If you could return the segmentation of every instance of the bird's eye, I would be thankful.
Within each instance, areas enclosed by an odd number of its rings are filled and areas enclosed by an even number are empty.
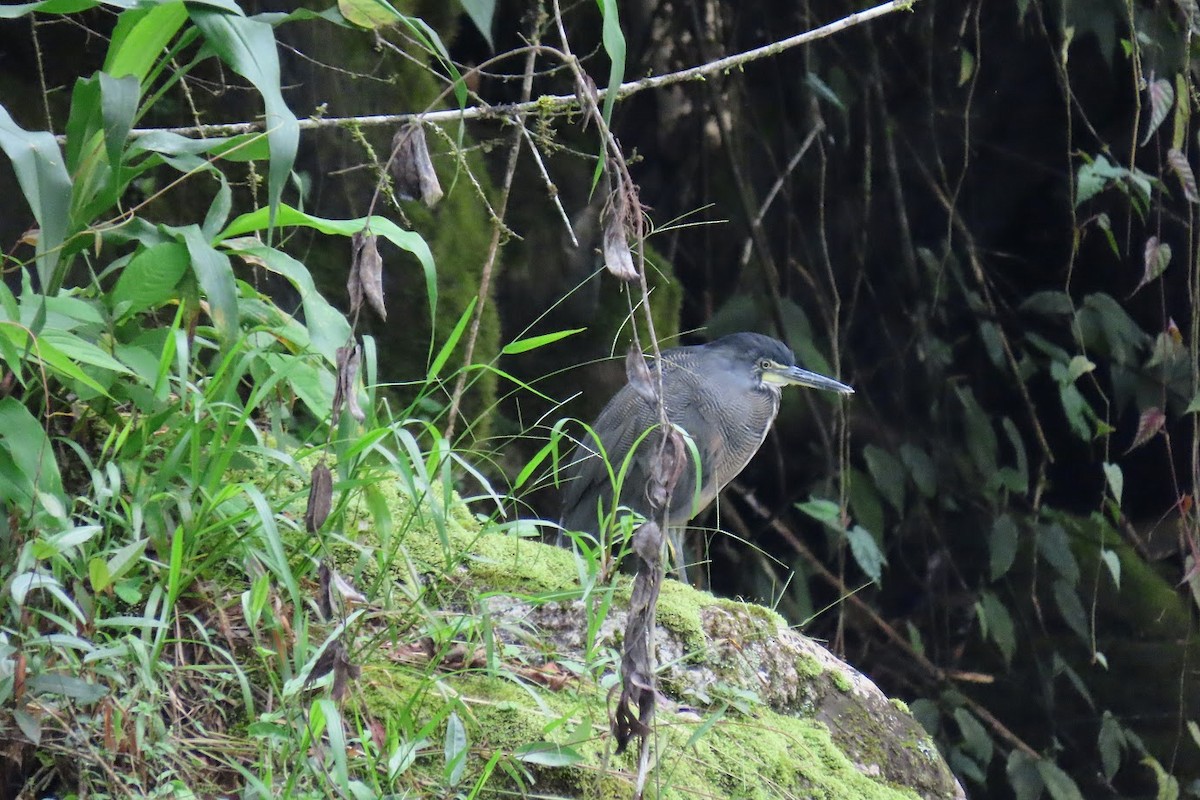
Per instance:
[[[772,363],[769,359],[760,359],[759,364],[760,369],[766,370],[770,368]]]

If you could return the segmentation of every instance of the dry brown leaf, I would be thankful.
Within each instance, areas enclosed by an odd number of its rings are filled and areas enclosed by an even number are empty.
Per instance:
[[[391,171],[395,182],[395,191],[403,199],[417,199],[430,208],[435,206],[442,197],[443,193],[430,156],[422,124],[418,122],[412,122],[398,130],[393,138],[392,147]]]
[[[312,468],[310,479],[310,490],[304,519],[307,532],[316,533],[322,526],[330,513],[332,497],[332,474],[323,460]]]
[[[382,278],[382,259],[378,249],[378,239],[376,235],[365,230],[354,233],[352,240],[352,262],[348,284],[352,315],[360,310],[364,296],[371,307],[382,320],[386,321],[387,316],[383,293]]]

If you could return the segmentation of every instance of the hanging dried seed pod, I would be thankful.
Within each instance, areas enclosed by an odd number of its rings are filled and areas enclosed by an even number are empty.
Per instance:
[[[345,405],[353,417],[360,422],[366,418],[358,402],[357,393],[355,389],[361,354],[361,347],[356,343],[338,348],[336,352],[337,368],[337,382],[332,407],[332,417],[334,426],[338,424],[343,404]]]
[[[619,279],[629,282],[635,281],[638,275],[628,242],[628,204],[623,191],[619,188],[613,196],[604,226],[603,243],[603,253],[607,269]]]
[[[417,121],[400,128],[393,137],[392,146],[391,170],[395,183],[395,192],[403,199],[417,199],[430,208],[435,206],[442,197],[443,193],[431,160],[422,125]]]
[[[382,276],[382,259],[378,251],[377,235],[364,230],[355,233],[352,238],[352,263],[347,287],[350,298],[351,314],[358,314],[364,297],[370,306],[382,320],[386,321],[387,315],[383,297]]]
[[[321,528],[330,513],[332,496],[332,476],[330,470],[323,460],[312,468],[310,479],[310,491],[305,516],[306,530],[310,533],[315,533]]]

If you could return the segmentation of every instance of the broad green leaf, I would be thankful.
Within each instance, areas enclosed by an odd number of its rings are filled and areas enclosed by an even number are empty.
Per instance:
[[[1083,800],[1083,797],[1075,783],[1070,776],[1054,763],[1043,759],[1037,761],[1036,768],[1052,800]]]
[[[1119,590],[1121,583],[1121,562],[1119,556],[1116,551],[1105,548],[1101,550],[1101,556],[1102,560],[1110,574],[1115,587]]]
[[[156,307],[179,296],[176,287],[186,272],[190,262],[187,248],[178,242],[167,242],[140,250],[122,270],[110,295],[113,309],[119,315],[118,319],[123,320],[142,311]]]
[[[144,538],[125,545],[118,550],[107,562],[106,567],[110,581],[115,581],[123,577],[142,555],[149,541]]]
[[[976,401],[973,391],[968,387],[956,387],[956,393],[963,406],[965,435],[967,448],[980,475],[987,479],[994,475],[997,469],[997,454],[998,444],[991,418]]]
[[[1076,585],[1080,574],[1078,565],[1070,547],[1067,533],[1059,523],[1050,523],[1036,526],[1038,551],[1071,586]]]
[[[28,353],[35,363],[43,365],[58,378],[67,381],[75,381],[97,393],[108,396],[106,389],[94,379],[86,373],[70,358],[51,343],[40,337],[31,337],[25,328],[0,323],[0,336],[4,336],[19,349]],[[59,330],[59,334],[66,333]]]
[[[882,568],[887,562],[874,537],[871,533],[860,525],[855,525],[845,533],[852,554],[857,564],[870,579],[877,584],[881,582]]]
[[[38,338],[38,347],[45,349],[47,344],[76,362],[127,375],[133,374],[127,367],[110,354],[91,342],[67,331],[47,327]]]
[[[578,328],[566,330],[516,340],[503,347],[501,353],[511,355],[522,353],[548,345],[583,331],[587,328]]]
[[[388,4],[377,0],[337,0],[337,6],[339,11],[345,19],[358,26],[371,30],[400,22],[398,12]]]
[[[283,189],[292,170],[299,142],[299,123],[282,98],[277,47],[272,28],[268,24],[227,13],[189,5],[188,14],[204,36],[207,43],[233,70],[251,82],[263,97],[265,109],[265,126],[271,153],[268,181],[268,229],[273,228],[281,202]]]
[[[1120,767],[1121,757],[1127,743],[1122,727],[1110,711],[1105,711],[1102,720],[1098,738],[1098,749],[1105,779],[1111,781]]]
[[[0,460],[0,503],[12,503],[15,508],[29,508],[35,491],[52,493],[65,503],[62,482],[53,448],[41,425],[22,403],[11,395],[0,399],[0,448],[8,451],[6,456]]]
[[[1120,466],[1114,463],[1106,463],[1103,464],[1103,469],[1108,487],[1112,495],[1118,506],[1121,504],[1123,493],[1123,473]]]
[[[143,82],[153,66],[162,56],[165,48],[187,19],[187,12],[182,0],[178,2],[163,2],[148,8],[138,9],[121,14],[118,18],[107,53],[103,68],[106,73],[118,77],[129,75]]]
[[[336,364],[336,350],[347,342],[351,333],[350,327],[344,315],[331,305],[318,290],[306,266],[285,253],[248,238],[224,241],[223,245],[235,254],[270,271],[277,273],[289,281],[299,295],[307,325],[300,328],[299,333],[307,333],[312,348],[330,364]]]
[[[1019,538],[1019,530],[1013,518],[1009,514],[1005,513],[995,518],[989,535],[988,544],[990,556],[990,577],[992,581],[997,580],[1008,572],[1015,560],[1018,548]]]
[[[26,689],[31,695],[46,694],[51,694],[63,696],[83,705],[90,705],[105,697],[109,692],[108,688],[102,685],[88,682],[82,678],[59,673],[41,673],[30,678],[26,685]]]
[[[1039,760],[1029,755],[1017,748],[1012,748],[1006,766],[1006,774],[1015,796],[1015,800],[1037,800],[1041,795],[1044,787],[1044,783],[1038,769]]]
[[[103,592],[112,582],[107,567],[107,562],[101,558],[93,557],[89,562],[89,578],[93,592]]]
[[[140,98],[140,86],[137,78],[131,75],[115,77],[101,71],[99,78],[101,101],[101,117],[104,142],[109,164],[114,174],[114,183],[119,187],[121,183],[119,174],[125,145],[134,120]]]
[[[1029,480],[1028,461],[1024,443],[1015,425],[1010,418],[1006,416],[1002,420],[1002,426],[1014,453],[1016,465],[1014,469],[1005,468],[1001,471],[1012,476],[1004,483],[1010,490],[1022,494],[1028,491]]]
[[[60,249],[64,242],[68,228],[72,190],[72,183],[54,135],[47,132],[29,132],[18,126],[4,108],[0,105],[0,147],[9,158],[26,201],[40,228],[36,247],[38,276],[41,286],[51,291],[56,288],[52,278],[60,259]]]
[[[995,643],[1001,652],[1006,664],[1011,664],[1017,646],[1014,622],[1006,607],[994,593],[989,591],[983,591],[978,607],[978,611],[986,637]]]
[[[903,512],[907,477],[907,471],[902,463],[888,451],[874,445],[867,445],[864,449],[863,454],[869,471],[875,482],[876,488],[897,512]]]
[[[979,721],[966,708],[961,707],[954,709],[954,717],[962,734],[966,749],[981,767],[986,768],[991,761],[994,751],[993,743],[987,731]]]
[[[1085,643],[1090,642],[1088,616],[1073,584],[1063,579],[1055,580],[1053,591],[1056,604],[1063,618],[1071,629]]]
[[[811,517],[823,523],[836,531],[843,530],[841,522],[841,510],[838,504],[830,500],[818,498],[813,498],[807,501],[796,504],[796,508]]]
[[[492,34],[492,26],[495,8],[496,0],[460,0],[465,11],[487,43],[490,48],[494,50],[494,46]]]
[[[444,775],[447,782],[450,786],[455,786],[460,781],[465,770],[468,752],[468,742],[465,728],[456,712],[451,712],[447,720],[447,727],[444,742],[444,748],[445,766]]]
[[[436,319],[437,301],[437,288],[436,271],[432,255],[427,244],[419,234],[401,229],[393,221],[377,216],[347,220],[332,220],[313,216],[297,210],[285,204],[281,204],[275,222],[279,227],[296,226],[310,227],[323,233],[350,236],[366,227],[416,257],[424,270],[427,294],[432,319]],[[269,217],[264,208],[236,218],[217,238],[220,240],[262,230],[269,226]]]
[[[1058,290],[1045,290],[1036,292],[1030,295],[1020,304],[1019,309],[1024,312],[1036,313],[1044,315],[1068,315],[1074,311],[1074,305],[1069,295],[1065,292]]]
[[[518,747],[512,755],[519,760],[540,766],[557,767],[570,766],[579,762],[584,758],[581,754],[570,747],[544,741],[532,743]]]
[[[920,493],[927,498],[932,498],[937,492],[937,478],[934,464],[926,452],[921,448],[905,442],[900,448],[900,456],[902,461],[908,468],[911,476]]]
[[[869,531],[879,534],[885,530],[885,523],[882,504],[880,498],[873,481],[864,471],[851,467],[850,472],[848,504],[852,515],[861,525]]]
[[[227,255],[216,250],[195,224],[177,230],[186,245],[192,269],[202,290],[207,298],[209,314],[227,347],[237,336],[239,323],[235,281],[230,261]]]
[[[34,2],[0,7],[0,19],[12,19],[35,12],[44,13],[71,14],[97,7],[100,3],[99,0],[43,0],[39,2]],[[129,7],[134,4],[134,0],[108,0],[109,5],[121,7]]]

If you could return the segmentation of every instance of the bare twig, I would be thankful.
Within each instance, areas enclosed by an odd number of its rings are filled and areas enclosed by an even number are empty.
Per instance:
[[[500,195],[492,222],[492,235],[480,280],[478,298],[469,330],[463,361],[464,369],[460,370],[456,379],[447,416],[445,437],[447,441],[452,441],[466,383],[468,372],[466,368],[472,361],[484,310],[489,292],[494,266],[498,256],[502,235],[506,228],[503,220],[515,174],[525,127],[518,119],[512,137],[506,169],[502,183]],[[526,99],[531,95],[537,49],[530,49],[527,54],[521,98]]]
[[[789,49],[824,38],[899,10],[910,10],[917,0],[890,0],[870,9],[852,14],[818,28],[756,48],[683,70],[626,82],[615,89],[618,100],[642,91],[694,80],[702,80],[708,76],[739,68],[749,63],[777,55]],[[542,96],[536,100],[493,106],[486,105],[424,113],[312,118],[298,120],[301,130],[343,127],[352,123],[361,126],[395,126],[419,118],[424,122],[450,122],[463,119],[491,119],[516,116],[532,112],[547,113],[567,112],[579,109],[579,98],[574,94]],[[185,136],[230,136],[254,132],[262,129],[263,121],[162,128],[140,128],[129,131],[132,138],[162,131]],[[546,54],[557,52],[553,47],[518,48],[515,53],[530,49]],[[603,100],[611,89],[598,92],[598,99]]]

